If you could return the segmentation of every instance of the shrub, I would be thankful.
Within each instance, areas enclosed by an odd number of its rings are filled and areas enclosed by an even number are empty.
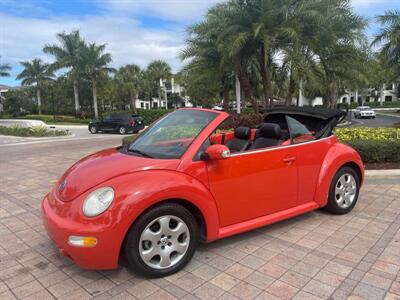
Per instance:
[[[380,108],[378,107],[388,108],[392,107],[396,108],[400,107],[400,101],[387,101],[383,103],[383,106],[381,106],[379,101],[376,101],[372,102],[365,102],[364,104],[365,106],[369,106],[373,108]],[[362,105],[356,102],[352,102],[350,105],[350,108],[355,108]]]
[[[256,128],[263,120],[263,118],[262,114],[254,113],[250,113],[240,114],[240,115],[232,113],[230,118],[228,119],[219,126],[219,129],[226,130],[239,127],[244,126],[252,128]]]
[[[47,127],[43,126],[38,126],[30,128],[23,127],[19,126],[15,126],[9,127],[0,126],[0,134],[5,135],[15,136],[26,137],[39,137],[60,136],[65,136],[69,134],[70,133],[66,130],[49,130]]]
[[[385,141],[371,140],[354,140],[345,142],[347,144],[357,150],[361,157],[364,163],[372,163],[395,162],[400,162],[400,140]]]
[[[63,115],[56,115],[54,121],[54,116],[52,115],[47,115],[41,114],[43,115],[36,115],[30,114],[23,117],[18,117],[21,119],[39,120],[43,121],[47,123],[54,123],[63,122],[81,124],[88,124],[90,121],[90,119],[85,119],[77,118],[73,116]]]
[[[346,127],[342,128],[335,128],[335,135],[342,141],[366,140],[385,141],[391,141],[400,139],[400,128],[380,128],[358,127]]]
[[[143,117],[145,125],[149,125],[163,116],[167,113],[171,112],[173,110],[157,109],[146,110],[144,109],[138,109],[136,113]],[[116,111],[104,112],[102,115],[103,117],[111,115],[127,114],[131,114],[132,112],[128,110],[124,110],[120,111]]]

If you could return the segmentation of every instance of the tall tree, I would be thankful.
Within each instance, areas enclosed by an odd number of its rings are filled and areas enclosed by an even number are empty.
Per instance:
[[[153,82],[157,87],[158,93],[158,98],[161,102],[162,97],[161,94],[161,81],[169,79],[171,75],[171,68],[168,63],[162,60],[154,60],[148,64],[146,71]]]
[[[122,89],[129,95],[130,105],[131,110],[136,113],[136,101],[139,97],[139,92],[140,94],[143,84],[144,78],[143,73],[139,66],[134,64],[129,64],[122,67],[117,71],[115,78]]]
[[[9,77],[10,75],[9,71],[11,70],[11,66],[9,64],[1,63],[0,64],[0,77]],[[0,58],[1,60],[1,55]]]
[[[57,34],[58,44],[47,44],[43,49],[44,52],[50,54],[54,56],[56,60],[52,67],[55,70],[66,68],[70,69],[70,75],[73,79],[73,83],[75,106],[75,111],[78,116],[80,113],[79,90],[79,79],[81,71],[81,67],[83,66],[82,57],[81,53],[84,46],[84,42],[80,35],[79,30],[74,30],[69,33],[65,33],[65,32]]]
[[[91,82],[92,86],[93,103],[95,118],[98,118],[97,88],[99,78],[105,75],[110,72],[114,72],[114,69],[107,67],[112,60],[111,54],[107,53],[104,53],[106,45],[105,44],[99,45],[94,44],[96,43],[91,43],[83,46],[81,52],[82,52],[81,57],[82,55],[83,66],[81,66],[82,72]]]
[[[41,89],[45,82],[53,79],[54,75],[50,69],[49,64],[43,63],[42,59],[36,58],[31,61],[24,61],[20,63],[24,68],[22,72],[17,75],[17,79],[22,81],[22,85],[27,85],[29,86],[35,84],[36,86],[36,93],[37,97],[38,107],[39,114],[43,113],[42,112]]]
[[[400,10],[390,10],[386,11],[384,15],[377,16],[376,19],[381,26],[381,28],[372,43],[373,46],[380,46],[380,53],[382,57],[385,62],[387,67],[394,69],[398,77],[400,77]]]

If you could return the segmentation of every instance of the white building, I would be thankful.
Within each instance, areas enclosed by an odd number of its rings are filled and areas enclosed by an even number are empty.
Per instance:
[[[367,88],[359,90],[349,91],[351,90],[346,90],[346,92],[339,97],[338,103],[345,103],[349,104],[354,103],[358,103],[361,105],[367,105],[372,102],[379,102],[383,105],[384,102],[398,101],[400,98],[397,96],[398,84],[392,84],[388,85],[384,84],[381,91],[371,88]],[[316,106],[323,105],[323,101],[322,97],[317,97],[313,99],[309,99],[304,96],[300,89],[299,102],[299,106]],[[296,99],[294,98],[292,103],[296,103]]]
[[[4,111],[3,110],[3,104],[4,98],[4,94],[10,90],[10,87],[5,85],[0,84],[0,112]]]
[[[165,109],[167,105],[167,101],[170,108],[171,104],[171,99],[168,99],[167,94],[176,94],[184,99],[182,103],[175,103],[171,105],[175,108],[186,107],[193,107],[193,105],[190,101],[190,98],[187,96],[182,96],[184,92],[184,88],[178,84],[175,83],[174,78],[171,78],[170,85],[167,85],[165,80],[160,80],[161,90],[161,99],[156,98],[152,97],[152,101],[148,100],[136,99],[135,105],[137,109],[159,109],[157,108]]]

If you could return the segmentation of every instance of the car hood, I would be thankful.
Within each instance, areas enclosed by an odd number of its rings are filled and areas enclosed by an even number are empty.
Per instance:
[[[120,152],[118,148],[113,148],[101,151],[88,156],[80,160],[67,170],[57,183],[54,188],[58,199],[65,202],[71,201],[91,188],[118,176],[129,174],[135,172],[147,170],[161,169],[176,170],[180,160],[155,159],[140,157]]]

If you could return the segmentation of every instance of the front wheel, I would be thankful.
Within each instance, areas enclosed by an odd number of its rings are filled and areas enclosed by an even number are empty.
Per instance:
[[[127,129],[123,126],[120,126],[119,128],[119,132],[122,136],[123,135],[127,133]]]
[[[359,176],[355,170],[351,167],[345,166],[338,170],[333,179],[330,188],[328,202],[326,209],[332,213],[337,214],[345,214],[351,211],[354,207],[357,201],[359,193],[360,185],[360,180]]]
[[[124,245],[126,258],[131,269],[149,277],[160,277],[169,275],[175,273],[184,267],[191,259],[197,247],[199,236],[198,225],[193,215],[187,209],[180,205],[176,204],[166,204],[155,207],[143,214],[133,225],[128,234]]]

